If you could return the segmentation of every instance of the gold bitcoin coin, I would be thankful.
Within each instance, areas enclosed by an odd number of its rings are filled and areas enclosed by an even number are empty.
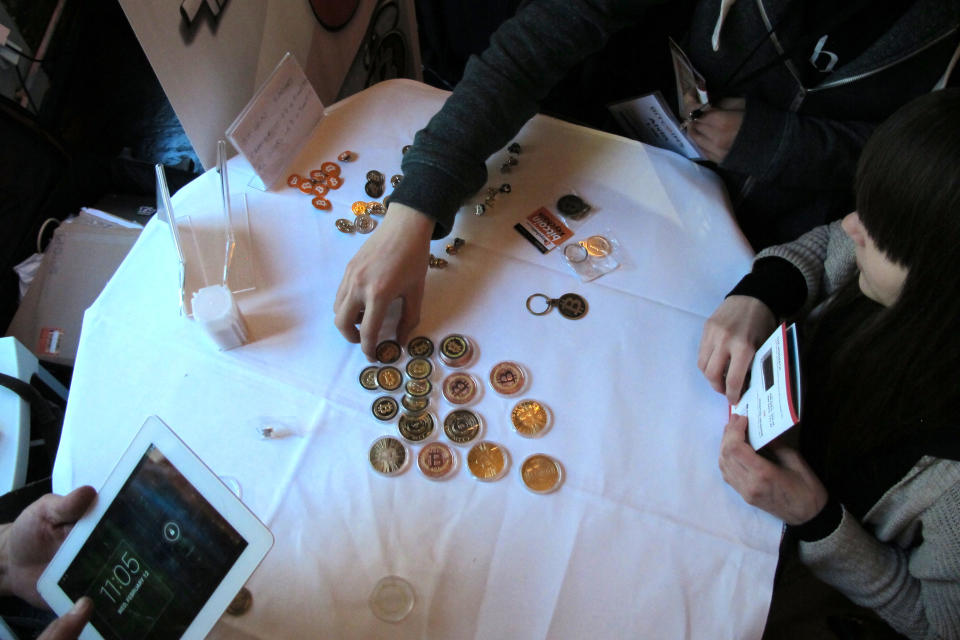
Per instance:
[[[404,377],[398,368],[391,366],[380,367],[376,375],[376,380],[380,387],[388,391],[392,391],[398,389],[401,385]]]
[[[530,438],[537,437],[544,434],[550,425],[550,413],[546,406],[535,400],[526,399],[517,403],[511,411],[510,418],[514,428],[519,435]]]
[[[508,465],[508,455],[505,449],[493,442],[483,441],[473,446],[468,453],[467,461],[471,474],[477,479],[483,481],[494,481],[503,477]]]
[[[532,491],[536,493],[549,493],[556,490],[561,485],[563,478],[563,471],[559,462],[546,454],[534,454],[527,458],[522,464],[520,472],[524,484]]]

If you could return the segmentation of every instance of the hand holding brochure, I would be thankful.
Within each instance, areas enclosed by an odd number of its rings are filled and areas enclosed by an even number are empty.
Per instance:
[[[797,423],[800,418],[800,407],[801,387],[796,325],[781,324],[757,351],[751,366],[749,386],[738,403],[731,407],[731,413],[745,416],[749,419],[748,441],[754,449],[760,449]]]

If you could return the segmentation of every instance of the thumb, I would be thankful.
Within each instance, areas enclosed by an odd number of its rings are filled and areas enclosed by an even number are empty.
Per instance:
[[[82,486],[57,499],[50,507],[50,515],[56,524],[72,524],[85,514],[97,496],[96,490],[89,486]]]
[[[38,640],[73,640],[77,638],[90,618],[93,608],[93,601],[88,597],[81,597],[74,605],[71,610],[50,624],[39,637]]]

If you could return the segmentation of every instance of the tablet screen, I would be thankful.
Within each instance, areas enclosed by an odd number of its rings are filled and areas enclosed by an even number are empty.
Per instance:
[[[74,601],[85,595],[95,602],[91,623],[104,638],[180,638],[246,547],[247,542],[172,464],[155,445],[151,444],[58,582],[61,589]]]

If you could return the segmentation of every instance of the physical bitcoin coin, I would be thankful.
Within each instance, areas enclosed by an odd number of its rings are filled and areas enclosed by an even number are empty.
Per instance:
[[[379,368],[376,366],[368,366],[362,370],[359,376],[359,381],[362,387],[368,390],[375,390],[378,388],[377,375]]]
[[[427,379],[412,379],[407,381],[405,388],[406,393],[415,398],[422,398],[428,396],[432,390],[432,383]]]
[[[401,473],[406,467],[408,460],[407,448],[401,441],[392,437],[386,436],[378,439],[372,444],[369,454],[369,460],[373,469],[379,473],[386,475],[395,475]]]
[[[401,401],[402,406],[411,414],[416,414],[425,411],[429,405],[429,398],[423,397],[418,398],[410,395],[405,393]]]
[[[440,480],[449,477],[455,469],[457,457],[452,449],[444,443],[434,442],[425,445],[421,450],[418,456],[418,465],[422,473],[428,478],[435,480]]]
[[[478,415],[473,412],[468,410],[460,409],[449,413],[444,420],[444,432],[450,440],[456,444],[466,444],[477,439],[480,434],[482,428],[482,424]]]
[[[407,364],[406,369],[407,375],[413,379],[424,379],[429,377],[433,370],[433,366],[429,359],[421,357],[411,359]]]
[[[371,408],[373,415],[378,419],[384,421],[392,420],[397,414],[399,409],[397,401],[392,396],[381,396],[374,401]]]
[[[385,364],[391,364],[399,360],[402,352],[399,343],[394,340],[386,340],[379,343],[376,348],[375,354],[378,361]]]
[[[422,357],[426,358],[432,356],[434,349],[434,344],[430,339],[424,336],[419,336],[410,340],[407,347],[408,354],[412,357]]]
[[[468,468],[475,478],[482,481],[494,481],[502,478],[508,468],[509,457],[506,450],[498,444],[487,441],[483,441],[473,446],[469,451],[467,457]]]
[[[442,392],[445,399],[450,403],[460,405],[467,404],[474,400],[478,394],[478,384],[476,380],[472,375],[465,373],[454,373],[446,377],[443,383]]]
[[[418,414],[412,414],[404,413],[400,415],[398,423],[398,429],[401,436],[409,442],[421,442],[427,439],[434,433],[435,427],[435,422],[433,416],[428,412],[423,412]]]
[[[521,477],[527,488],[536,493],[549,493],[559,488],[563,480],[563,469],[559,462],[546,454],[534,454],[525,459],[520,468]]]
[[[439,351],[441,360],[447,365],[451,367],[460,367],[469,364],[473,354],[473,347],[470,341],[467,337],[460,334],[451,334],[441,340]]]
[[[515,430],[519,435],[530,438],[538,437],[544,434],[550,427],[551,416],[548,408],[540,402],[535,400],[526,399],[517,403],[511,411],[510,420]]]
[[[525,371],[518,363],[510,361],[505,361],[496,364],[491,370],[489,378],[492,387],[497,393],[508,396],[517,394],[523,390],[526,384],[526,375]]]
[[[385,390],[389,391],[393,391],[399,388],[403,381],[403,376],[401,372],[398,368],[391,366],[384,366],[379,369],[376,375],[376,380],[378,385]]]

